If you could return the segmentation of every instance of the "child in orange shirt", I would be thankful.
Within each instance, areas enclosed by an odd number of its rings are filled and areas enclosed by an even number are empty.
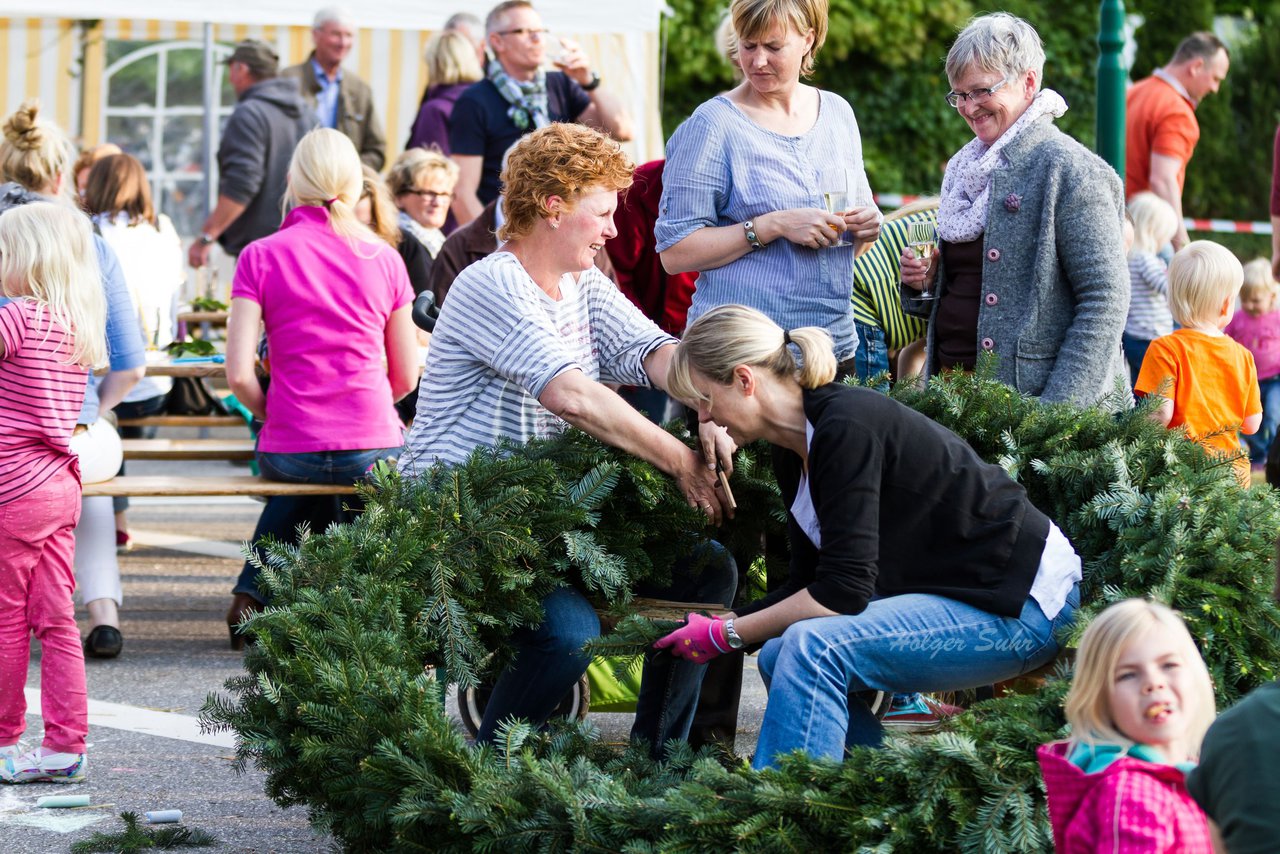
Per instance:
[[[1169,267],[1169,296],[1171,312],[1182,328],[1153,341],[1144,358],[1135,388],[1137,395],[1158,394],[1164,398],[1154,417],[1169,428],[1185,426],[1191,438],[1201,442],[1209,452],[1234,457],[1236,474],[1247,486],[1250,468],[1233,427],[1252,435],[1260,426],[1262,414],[1259,386],[1253,357],[1247,350],[1222,332],[1234,315],[1234,305],[1243,281],[1242,265],[1229,250],[1209,241],[1193,241],[1175,255]]]

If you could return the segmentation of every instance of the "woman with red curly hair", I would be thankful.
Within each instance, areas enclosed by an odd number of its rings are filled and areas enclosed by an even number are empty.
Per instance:
[[[631,186],[633,166],[616,142],[585,126],[555,123],[526,136],[512,149],[502,176],[504,189],[498,251],[466,268],[454,281],[435,328],[420,388],[416,417],[398,466],[411,475],[438,463],[461,464],[478,448],[554,435],[571,424],[606,443],[643,458],[674,478],[689,502],[718,524],[722,510],[714,468],[717,454],[727,466],[734,446],[720,428],[706,424],[701,456],[628,405],[606,383],[666,388],[667,369],[677,342],[644,316],[593,264],[597,251],[617,233],[613,221],[618,192]],[[481,743],[492,738],[497,723],[514,716],[542,724],[588,666],[581,644],[599,633],[599,621],[582,593],[564,586],[543,600],[546,618],[540,628],[516,633],[517,658],[496,684],[477,737]],[[664,656],[646,664],[634,734],[660,749],[668,740],[687,736],[701,684],[699,668]],[[713,560],[692,580],[676,568],[676,585],[665,598],[729,604],[736,586],[736,572],[729,554],[712,543]]]

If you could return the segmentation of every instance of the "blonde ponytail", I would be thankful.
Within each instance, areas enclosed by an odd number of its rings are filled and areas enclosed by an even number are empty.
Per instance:
[[[777,376],[789,378],[808,389],[819,388],[835,379],[837,366],[830,334],[822,327],[806,327],[785,331],[759,311],[740,305],[723,305],[710,310],[691,325],[677,346],[668,373],[668,389],[672,395],[683,401],[698,401],[704,397],[693,387],[691,374],[693,370],[722,385],[732,382],[734,368],[743,364],[764,369]],[[799,365],[788,344],[794,344],[800,352],[801,360]]]
[[[305,135],[296,147],[289,169],[289,193],[286,202],[291,207],[301,205],[322,207],[326,210],[330,227],[337,235],[346,239],[354,251],[359,251],[361,242],[373,244],[375,253],[387,245],[355,216],[355,208],[361,196],[363,174],[361,161],[351,140],[340,132],[327,128],[318,128]]]
[[[820,327],[801,327],[787,333],[789,340],[797,346],[801,354],[801,363],[798,374],[798,381],[803,388],[814,389],[833,381],[837,372],[837,363],[834,355],[832,339],[828,331]]]
[[[83,214],[59,204],[38,202],[11,209],[0,217],[0,286],[7,297],[31,297],[48,310],[53,322],[71,336],[71,351],[64,364],[96,368],[107,364],[106,302],[90,224]]]

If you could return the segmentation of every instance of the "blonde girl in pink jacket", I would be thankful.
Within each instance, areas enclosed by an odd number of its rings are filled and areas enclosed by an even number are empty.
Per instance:
[[[1045,784],[1056,851],[1060,854],[1130,854],[1134,852],[1179,852],[1211,854],[1213,850],[1207,818],[1186,791],[1185,774],[1195,764],[1203,737],[1215,715],[1214,694],[1207,669],[1183,621],[1169,607],[1133,598],[1109,607],[1089,625],[1080,643],[1072,685],[1064,709],[1073,734],[1070,740],[1041,746],[1038,753]]]

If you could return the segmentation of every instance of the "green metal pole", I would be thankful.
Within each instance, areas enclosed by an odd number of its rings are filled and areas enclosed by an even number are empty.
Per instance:
[[[1124,44],[1125,9],[1123,0],[1102,0],[1100,6],[1099,55],[1097,69],[1097,92],[1096,133],[1098,154],[1116,170],[1122,180],[1125,176],[1125,88],[1127,73],[1121,54]]]

